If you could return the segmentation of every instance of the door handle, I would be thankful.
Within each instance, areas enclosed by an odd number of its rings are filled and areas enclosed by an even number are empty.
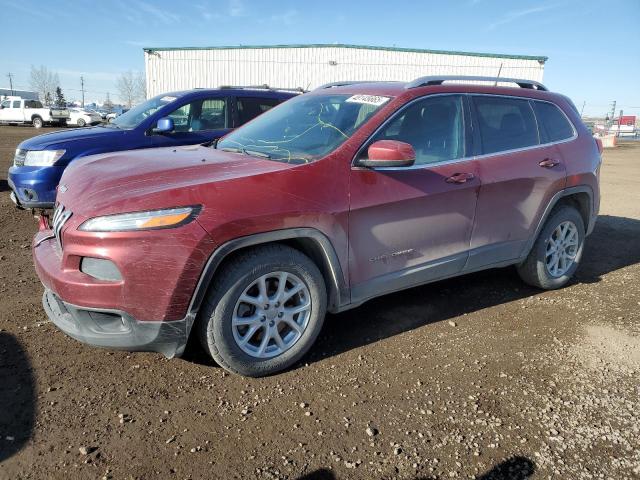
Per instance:
[[[457,173],[447,178],[444,180],[448,183],[462,184],[472,180],[475,178],[474,174],[470,173]]]
[[[549,158],[547,158],[539,162],[539,166],[546,168],[552,168],[558,165],[560,162],[556,160]]]

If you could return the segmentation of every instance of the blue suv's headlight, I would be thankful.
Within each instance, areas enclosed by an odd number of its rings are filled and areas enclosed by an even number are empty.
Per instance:
[[[24,160],[24,166],[51,166],[65,154],[65,150],[43,150],[39,151],[27,151]]]

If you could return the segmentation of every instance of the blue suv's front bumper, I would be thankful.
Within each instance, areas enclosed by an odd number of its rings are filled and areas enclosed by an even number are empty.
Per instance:
[[[9,168],[8,177],[8,183],[13,193],[12,199],[15,201],[17,206],[23,208],[39,208],[46,209],[53,208],[56,195],[56,188],[63,173],[64,167],[54,166],[41,167],[21,166],[13,166]]]

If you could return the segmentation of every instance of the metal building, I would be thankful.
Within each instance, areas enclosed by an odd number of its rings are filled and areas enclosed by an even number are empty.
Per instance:
[[[511,55],[336,44],[314,44],[308,45],[236,46],[168,48],[144,48],[147,91],[149,97],[166,92],[201,87],[216,87],[226,85],[268,85],[272,87],[279,87],[311,89],[325,83],[344,80],[395,80],[408,81],[423,75],[475,75],[520,78],[541,82],[547,57],[539,56]]]

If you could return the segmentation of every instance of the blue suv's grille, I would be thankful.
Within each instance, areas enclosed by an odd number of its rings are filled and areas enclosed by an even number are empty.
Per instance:
[[[24,164],[27,151],[26,149],[17,149],[15,153],[14,160],[14,165],[17,166],[23,166]]]

